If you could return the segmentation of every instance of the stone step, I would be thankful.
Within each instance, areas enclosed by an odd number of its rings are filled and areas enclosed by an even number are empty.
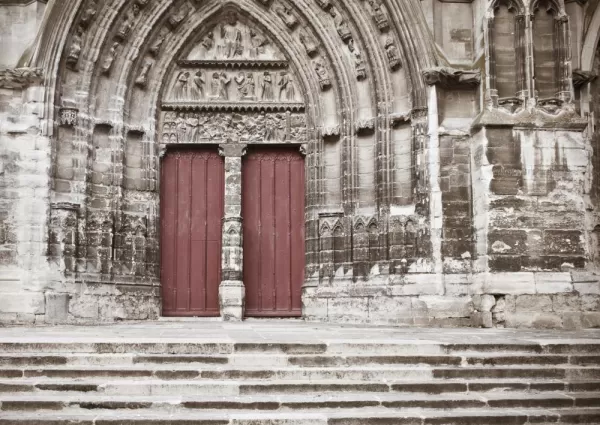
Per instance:
[[[59,412],[45,412],[43,417],[36,413],[17,412],[4,414],[0,419],[0,425],[162,425],[385,425],[514,425],[558,423],[567,424],[600,424],[600,409],[553,410],[531,409],[511,412],[498,409],[459,409],[451,411],[424,409],[411,410],[402,409],[366,408],[364,409],[332,409],[319,412],[309,411],[281,412],[240,412],[228,413],[212,412],[158,413],[150,412],[142,414],[138,412],[108,412],[100,414],[92,411],[87,413],[67,414]]]
[[[91,367],[63,368],[59,367],[10,369],[0,369],[0,378],[33,378],[37,377],[56,378],[102,378],[121,379],[142,378],[168,380],[186,379],[207,380],[307,380],[330,379],[343,379],[351,381],[360,381],[414,379],[430,379],[432,375],[432,368],[427,366],[365,367],[319,368],[296,368],[292,367],[280,368],[215,368],[181,367],[177,368],[161,366],[152,368],[146,367],[132,366],[119,368],[110,367],[98,368]]]
[[[284,355],[275,354],[258,357],[252,354],[212,355],[153,355],[131,354],[89,354],[36,355],[32,354],[0,354],[0,368],[19,367],[59,366],[124,365],[206,365],[271,366],[325,367],[338,366],[380,365],[483,365],[487,366],[530,365],[563,365],[600,366],[600,355],[558,355],[486,354],[457,356],[453,355],[420,355],[416,356],[396,355]]]
[[[25,368],[0,368],[0,378],[14,379],[39,377],[56,378],[89,378],[104,377],[116,379],[142,378],[172,380],[180,379],[245,380],[295,380],[340,379],[360,381],[412,379],[512,379],[516,378],[539,379],[565,379],[569,380],[600,379],[600,367],[567,365],[539,365],[483,366],[479,365],[457,366],[397,365],[372,365],[337,367],[262,367],[196,366],[187,364],[175,367],[171,365],[137,365],[120,367],[50,366],[42,368],[37,367]]]
[[[258,358],[252,354],[212,355],[199,355],[195,354],[181,355],[104,354],[90,354],[37,355],[33,354],[0,354],[0,377],[19,376],[14,372],[5,372],[10,369],[25,368],[55,367],[60,366],[68,367],[77,366],[85,367],[96,366],[145,366],[154,368],[162,365],[169,367],[195,366],[199,367],[228,365],[235,366],[264,366],[269,368],[290,366],[301,367],[325,367],[391,365],[471,366],[555,365],[600,366],[600,355],[555,355],[487,354],[455,356],[451,355],[423,355],[415,356],[393,355],[290,355],[263,355]]]
[[[489,380],[483,379],[461,380],[448,380],[354,381],[337,379],[333,380],[266,381],[204,380],[172,380],[138,379],[114,380],[25,378],[18,380],[0,380],[0,394],[5,395],[24,393],[37,394],[56,394],[71,395],[85,393],[120,395],[261,395],[272,395],[362,392],[367,393],[379,393],[399,392],[433,394],[451,393],[488,392],[498,391],[509,392],[548,392],[552,391],[571,392],[600,392],[600,380],[594,380],[566,382],[559,380]]]
[[[411,409],[416,408],[443,409],[474,408],[549,408],[557,409],[582,407],[589,408],[600,408],[600,393],[562,393],[558,392],[536,393],[509,393],[499,392],[479,393],[474,392],[467,394],[445,393],[433,395],[406,393],[389,393],[385,394],[363,393],[332,394],[328,395],[278,395],[218,397],[210,396],[203,397],[147,396],[113,396],[83,395],[66,397],[61,395],[4,395],[0,397],[0,411],[60,410],[77,409],[113,410],[124,409],[164,409],[168,410],[187,409],[220,410],[287,410],[378,407]]]
[[[217,355],[261,353],[294,355],[303,354],[341,354],[402,355],[442,355],[446,354],[459,355],[474,353],[527,353],[531,354],[596,355],[600,352],[600,344],[573,340],[554,344],[522,343],[504,343],[442,344],[430,341],[403,341],[375,340],[366,342],[338,341],[327,343],[284,342],[280,343],[272,342],[257,343],[253,342],[201,341],[180,341],[164,342],[164,340],[127,340],[104,341],[85,340],[84,338],[59,340],[61,338],[45,341],[21,341],[17,339],[7,342],[0,342],[0,353],[29,353],[33,354],[50,353],[56,354],[67,353],[123,354],[127,353],[150,354],[190,354]]]

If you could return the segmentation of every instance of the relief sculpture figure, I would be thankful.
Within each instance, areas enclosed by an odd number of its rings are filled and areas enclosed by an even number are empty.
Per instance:
[[[358,80],[364,80],[367,76],[366,72],[366,68],[360,52],[353,39],[350,39],[348,46],[349,51],[351,52],[354,58],[356,71]]]
[[[284,71],[280,72],[280,79],[278,83],[279,89],[279,100],[294,101],[295,99],[295,89],[294,84],[292,78],[290,74]]]
[[[192,100],[199,100],[204,98],[204,88],[205,82],[204,75],[202,71],[197,71],[192,79],[191,94]]]
[[[182,143],[184,143],[186,140],[187,129],[187,125],[184,113],[179,113],[177,118],[176,120],[176,124],[177,142]]]
[[[249,72],[248,73],[240,72],[238,76],[234,79],[238,85],[238,100],[245,100],[249,99],[251,100],[255,98],[255,84],[254,77],[253,73]]]
[[[347,23],[343,18],[341,14],[334,8],[330,9],[330,15],[333,17],[336,30],[341,39],[345,42],[349,40],[351,36],[351,33]]]
[[[134,4],[131,10],[127,14],[124,20],[121,24],[117,32],[117,37],[121,39],[127,38],[130,33],[133,26],[136,18],[140,12],[139,6],[136,4]]]
[[[175,83],[174,95],[175,101],[183,101],[188,100],[188,85],[190,74],[191,73],[182,71],[179,74]]]
[[[110,73],[111,68],[114,61],[116,57],[116,53],[117,49],[119,46],[119,42],[114,42],[109,51],[104,58],[103,61],[101,68],[102,68],[102,72],[106,74]]]
[[[331,80],[329,76],[329,72],[325,66],[321,61],[317,61],[316,63],[315,61],[315,71],[317,74],[321,88],[322,90],[326,90],[327,88],[331,87]]]
[[[215,72],[212,77],[211,86],[212,96],[219,99],[228,100],[229,96],[228,95],[228,86],[232,79],[224,72]]]
[[[300,30],[298,37],[300,42],[304,47],[308,55],[312,57],[318,52],[318,48],[317,43],[313,36],[309,34],[306,30]]]
[[[80,25],[87,28],[91,22],[94,18],[97,12],[97,4],[95,0],[91,0],[88,4],[83,13],[80,21]]]
[[[250,99],[255,99],[256,85],[254,78],[254,74],[250,72],[248,72],[246,76],[246,96]]]
[[[228,16],[227,22],[221,28],[221,36],[220,57],[229,58],[243,55],[243,43],[242,34],[239,28],[237,28],[237,19],[235,15],[232,14]]]
[[[138,76],[135,81],[135,84],[143,87],[147,85],[147,83],[148,75],[150,71],[153,64],[153,62],[149,60],[146,60]]]
[[[165,28],[163,28],[150,48],[149,51],[153,56],[157,56],[160,52],[160,51],[168,33],[168,30]]]
[[[270,72],[269,71],[265,71],[262,80],[261,89],[261,100],[266,100],[268,101],[273,100],[273,85],[272,76]]]
[[[265,48],[269,41],[263,36],[257,32],[251,29],[250,36],[251,46],[250,53],[250,57],[256,58],[265,53]]]
[[[67,57],[67,66],[73,70],[77,70],[77,65],[81,54],[82,46],[83,30],[80,26],[76,32],[73,36]]]
[[[389,29],[389,23],[388,18],[381,4],[381,0],[367,0],[370,7],[372,17],[378,27],[381,31],[385,31]]]
[[[187,115],[186,122],[187,131],[186,134],[187,142],[191,143],[195,143],[198,139],[199,121],[197,114],[191,113]]]
[[[213,49],[214,45],[214,34],[211,30],[204,38],[201,43],[203,47],[207,53],[211,51]]]
[[[395,70],[401,66],[401,61],[399,53],[397,48],[392,38],[388,37],[385,43],[385,48],[389,63],[392,70]]]
[[[282,5],[274,6],[275,13],[277,14],[289,29],[294,29],[298,23],[296,16],[292,13],[291,9],[288,8]]]

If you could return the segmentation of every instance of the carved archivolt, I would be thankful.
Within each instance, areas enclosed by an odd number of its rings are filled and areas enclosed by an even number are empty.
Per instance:
[[[142,228],[136,223],[122,228],[119,216],[140,214],[146,207],[158,212],[159,154],[167,145],[194,143],[293,143],[307,151],[307,211],[314,215],[324,204],[324,143],[337,143],[344,160],[340,188],[347,206],[352,204],[356,156],[353,150],[357,136],[373,143],[373,160],[385,168],[383,157],[392,151],[392,130],[385,126],[391,115],[422,107],[424,88],[421,70],[436,66],[436,54],[417,0],[300,0],[240,0],[228,2],[213,0],[114,0],[109,3],[96,0],[77,0],[55,3],[48,17],[61,24],[44,29],[34,58],[46,69],[48,96],[61,102],[48,101],[50,116],[56,124],[57,164],[73,165],[71,172],[55,176],[58,187],[70,189],[55,194],[61,202],[83,202],[79,230],[81,242],[77,265],[83,273],[87,267],[111,274],[112,234]],[[414,104],[396,108],[392,80],[406,78]],[[330,227],[335,236],[353,231],[349,212]],[[307,221],[307,238],[318,238],[319,222],[317,215]],[[155,225],[143,230],[148,246],[158,246]],[[102,257],[85,259],[89,253],[102,251]],[[377,198],[382,208],[390,201]],[[62,46],[57,51],[43,46]],[[94,249],[86,251],[87,240]],[[366,18],[359,11],[368,11]]]

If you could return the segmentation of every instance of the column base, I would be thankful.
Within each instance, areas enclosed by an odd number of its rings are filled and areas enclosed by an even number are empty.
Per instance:
[[[242,281],[223,281],[219,288],[219,297],[221,316],[224,321],[242,321],[244,317],[245,295],[245,288]]]

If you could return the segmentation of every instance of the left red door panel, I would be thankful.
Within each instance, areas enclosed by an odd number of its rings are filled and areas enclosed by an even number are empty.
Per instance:
[[[224,212],[224,163],[215,148],[170,151],[163,160],[161,175],[161,274],[163,309],[163,316],[219,316],[218,290],[221,278],[221,261],[222,219]]]

